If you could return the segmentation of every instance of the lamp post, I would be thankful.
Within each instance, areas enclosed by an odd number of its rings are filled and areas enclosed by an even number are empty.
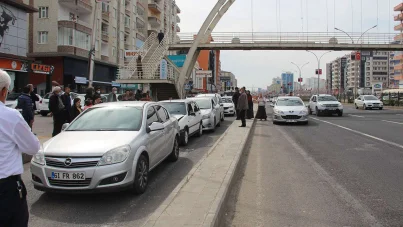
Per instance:
[[[301,80],[302,76],[301,77],[301,72],[302,68],[308,64],[310,63],[308,62],[304,64],[300,67],[296,64],[293,62],[290,63],[294,65],[299,69],[299,79],[300,77],[299,81],[300,89],[299,89],[301,93],[302,87],[301,82],[302,84]]]
[[[312,53],[316,58],[318,62],[318,67],[317,71],[318,69],[317,75],[318,73],[318,83],[317,94],[319,95],[320,78],[320,72],[319,74],[320,65],[320,61],[321,59],[324,55],[329,53],[333,51],[330,51],[326,52],[319,57],[321,58],[318,58],[318,57],[314,52],[307,50],[307,52]]]

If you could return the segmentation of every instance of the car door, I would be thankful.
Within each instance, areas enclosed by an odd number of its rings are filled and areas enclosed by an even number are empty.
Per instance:
[[[198,120],[197,111],[196,113],[195,104],[194,102],[189,102],[188,106],[189,114],[189,129],[191,134],[198,132],[199,126],[199,124],[200,120]]]
[[[192,102],[193,107],[195,114],[195,124],[196,130],[198,130],[200,125],[202,121],[202,117],[200,108],[199,107],[196,102]]]
[[[167,113],[166,109],[160,105],[156,105],[155,108],[157,111],[158,116],[161,123],[164,124],[165,129],[164,132],[164,141],[159,155],[158,156],[159,159],[162,159],[166,157],[172,150],[175,135],[172,121]]]
[[[150,167],[153,167],[161,161],[160,154],[161,156],[161,150],[166,146],[165,141],[165,129],[163,130],[150,132],[148,135],[149,135],[148,142],[147,144],[148,150],[147,150],[150,157]],[[149,127],[152,123],[156,122],[160,122],[160,120],[154,107],[153,106],[149,106],[146,113],[147,113],[146,120],[147,127]]]
[[[214,115],[216,122],[217,125],[220,121],[220,114],[218,104],[216,103],[214,97],[212,100],[211,98],[212,106],[212,111]]]
[[[356,99],[356,104],[358,107],[362,107],[363,105],[363,103],[362,98],[364,97],[360,96]]]

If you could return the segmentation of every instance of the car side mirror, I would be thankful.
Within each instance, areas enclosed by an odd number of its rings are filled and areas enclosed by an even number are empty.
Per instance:
[[[196,116],[196,113],[194,112],[189,112],[189,116]]]
[[[148,127],[147,128],[147,133],[149,133],[155,131],[160,131],[165,129],[163,128],[165,128],[163,124],[159,122],[154,122]]]
[[[64,131],[70,124],[68,123],[66,123],[62,125],[62,129],[60,130]]]

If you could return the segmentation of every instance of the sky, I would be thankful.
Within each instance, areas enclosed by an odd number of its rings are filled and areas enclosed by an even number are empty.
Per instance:
[[[393,11],[393,7],[402,2],[403,0],[236,0],[217,25],[213,32],[251,32],[253,27],[253,32],[327,32],[331,33],[335,32],[334,27],[339,28],[349,33],[353,32],[360,33],[373,26],[378,25],[371,33],[395,33],[393,28],[398,22],[393,22],[393,17],[399,13]],[[273,78],[281,76],[282,71],[290,71],[298,75],[298,69],[291,62],[301,65],[310,62],[302,70],[302,78],[308,78],[314,76],[318,64],[314,55],[305,51],[221,51],[221,58],[222,70],[233,72],[238,80],[238,86],[256,87],[265,88],[271,84]],[[199,29],[218,0],[175,0],[181,10],[180,19],[181,33],[197,33]],[[348,52],[339,51],[325,54],[320,65],[323,70],[322,78],[326,78],[326,64]],[[314,51],[319,56],[327,51]]]

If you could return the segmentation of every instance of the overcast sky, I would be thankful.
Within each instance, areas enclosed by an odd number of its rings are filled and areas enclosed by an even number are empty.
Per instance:
[[[334,33],[334,26],[348,32],[362,32],[375,25],[379,26],[372,30],[373,33],[393,33],[393,26],[397,24],[392,18],[398,13],[393,11],[393,6],[403,2],[403,0],[237,0],[224,16],[213,32],[252,32],[252,11],[253,13],[253,32],[303,32],[325,32]],[[281,75],[283,71],[295,71],[298,69],[289,62],[293,61],[299,65],[310,62],[302,71],[302,77],[306,78],[314,76],[314,71],[317,66],[317,61],[313,54],[303,51],[222,51],[221,59],[222,70],[231,71],[237,76],[239,86],[256,87],[264,88],[271,84],[273,78]],[[181,21],[180,25],[182,33],[196,33],[215,4],[218,0],[176,0],[177,4],[181,9]],[[348,52],[331,52],[322,58],[321,63],[324,72],[325,73],[325,64]],[[325,52],[315,51],[319,55]],[[253,12],[250,2],[253,1]],[[301,13],[301,2],[303,7]]]

